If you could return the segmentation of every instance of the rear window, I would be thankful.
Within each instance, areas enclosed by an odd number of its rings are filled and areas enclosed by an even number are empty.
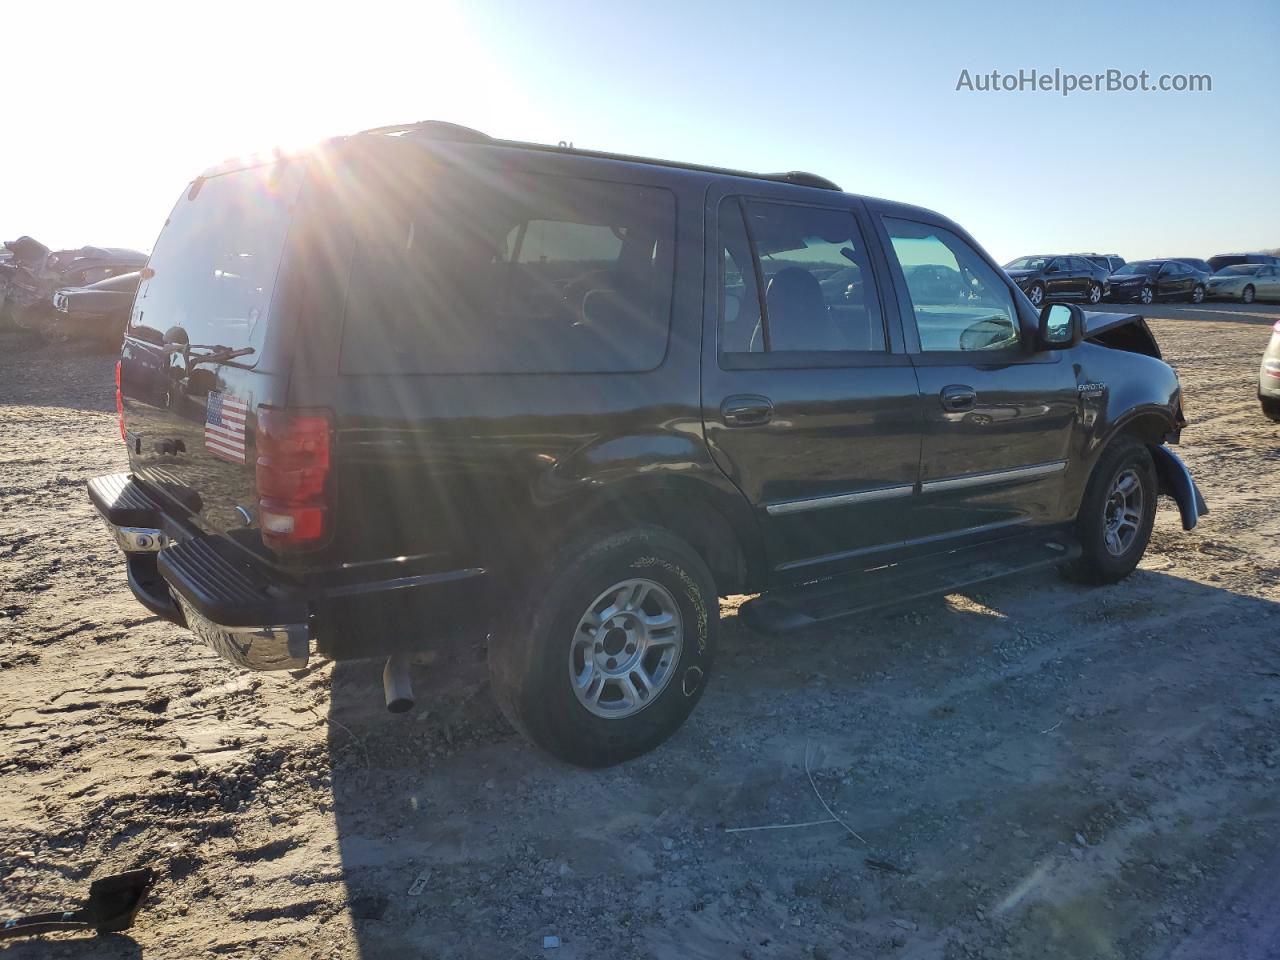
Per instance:
[[[153,340],[179,327],[191,345],[260,348],[280,259],[303,174],[300,164],[253,167],[199,181],[178,201],[147,264],[155,275],[138,286],[130,332]]]
[[[488,171],[463,172],[419,164],[392,174],[382,170],[363,175],[357,206],[350,209],[356,240],[348,293],[340,366],[344,373],[549,373],[643,371],[659,366],[665,354],[670,320],[676,204],[670,191],[649,186]]]

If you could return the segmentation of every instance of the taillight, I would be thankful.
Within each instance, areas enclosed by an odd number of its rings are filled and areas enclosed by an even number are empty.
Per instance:
[[[256,484],[259,520],[264,543],[275,549],[298,549],[320,546],[328,535],[332,416],[327,410],[287,410],[261,406],[257,409],[256,442]]]
[[[115,369],[115,380],[116,390],[115,394],[119,431],[122,440],[127,440],[126,435],[124,415],[122,385],[122,362],[118,360]]]
[[[1280,321],[1277,321],[1273,326],[1273,333],[1280,333]]]

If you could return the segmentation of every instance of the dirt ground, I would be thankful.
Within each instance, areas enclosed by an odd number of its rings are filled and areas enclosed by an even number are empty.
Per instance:
[[[782,639],[748,632],[726,602],[717,674],[691,722],[661,750],[603,773],[566,768],[535,752],[508,730],[490,701],[482,657],[418,666],[419,709],[401,717],[384,712],[377,664],[318,665],[303,675],[243,675],[131,600],[120,558],[88,506],[84,481],[125,466],[113,415],[112,356],[0,333],[0,918],[74,901],[98,874],[151,864],[163,877],[130,935],[6,941],[0,958],[256,957],[603,958],[1236,958],[1280,957],[1280,711],[1280,510],[1280,428],[1261,417],[1254,394],[1258,361],[1277,307],[1167,311],[1152,326],[1183,380],[1190,425],[1179,450],[1199,480],[1213,512],[1189,535],[1166,501],[1142,569],[1118,587],[1089,590],[1041,573]],[[806,774],[806,759],[817,789],[850,829],[827,818]]]

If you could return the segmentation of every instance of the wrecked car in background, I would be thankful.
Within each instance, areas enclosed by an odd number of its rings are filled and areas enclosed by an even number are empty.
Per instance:
[[[55,311],[51,296],[60,288],[84,286],[127,273],[138,271],[146,265],[147,255],[139,251],[123,248],[87,246],[79,248],[54,251],[30,237],[4,242],[12,257],[0,263],[0,309],[5,321],[25,326],[33,326],[50,319]]]
[[[50,322],[51,332],[59,335],[118,344],[124,332],[132,305],[142,274],[137,270],[83,286],[62,288],[54,294],[52,300],[54,313]]]

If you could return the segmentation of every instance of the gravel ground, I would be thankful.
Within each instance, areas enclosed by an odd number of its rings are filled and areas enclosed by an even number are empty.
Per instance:
[[[95,875],[150,864],[162,878],[133,932],[93,939],[61,934],[0,945],[3,958],[373,957],[746,958],[1259,958],[1280,956],[1279,720],[1280,518],[1271,500],[1280,485],[1280,428],[1261,418],[1254,395],[1258,358],[1277,307],[1150,310],[1156,334],[1183,379],[1190,422],[1181,448],[1214,511],[1193,534],[1183,534],[1171,503],[1164,503],[1142,569],[1118,587],[1087,590],[1048,575],[1027,576],[779,640],[739,626],[735,600],[725,602],[719,671],[691,722],[663,749],[620,768],[590,773],[552,763],[513,735],[492,706],[480,656],[418,664],[419,709],[401,717],[382,710],[378,664],[321,665],[298,675],[243,675],[145,611],[127,593],[122,562],[86,503],[84,481],[126,465],[113,418],[111,356],[0,332],[0,918],[75,900]],[[828,817],[814,788],[845,823],[800,824]]]

